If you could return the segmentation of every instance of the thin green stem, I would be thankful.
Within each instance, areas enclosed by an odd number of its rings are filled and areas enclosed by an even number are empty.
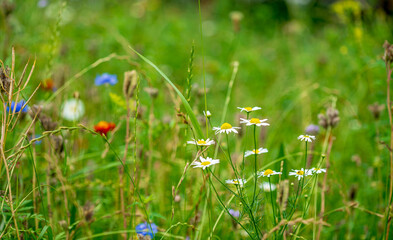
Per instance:
[[[269,186],[270,190],[271,200],[273,215],[273,223],[275,227],[276,225],[276,219],[275,210],[273,198],[273,194],[271,186],[271,182],[270,177],[268,177],[269,181]],[[276,231],[275,233],[275,239],[276,237]]]
[[[256,125],[254,125],[254,148],[255,152],[254,157],[255,155],[254,160],[254,178],[255,184],[254,182],[253,198],[251,206],[251,209],[253,206],[255,201],[255,197],[257,185],[257,155],[256,151],[257,147],[256,138]]]

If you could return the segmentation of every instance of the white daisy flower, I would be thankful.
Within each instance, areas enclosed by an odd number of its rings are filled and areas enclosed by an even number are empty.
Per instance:
[[[317,168],[313,168],[309,170],[313,173],[310,174],[314,173],[319,174],[323,172],[325,173],[326,171],[326,169]]]
[[[209,110],[207,110],[206,114],[204,110],[203,112],[204,116],[208,117],[209,119],[211,116],[211,114]]]
[[[204,159],[201,155],[200,158],[200,162],[196,161],[190,165],[194,165],[194,168],[200,168],[205,169],[210,166],[217,164],[220,162],[219,159],[213,159],[209,157],[205,158]]]
[[[282,174],[281,172],[276,172],[276,171],[269,169],[264,170],[266,171],[258,172],[258,176],[261,177],[261,176],[264,177],[269,177],[273,175]]]
[[[240,185],[240,187],[243,187],[246,182],[246,179],[229,179],[231,180],[226,180],[226,183],[229,184]]]
[[[246,127],[247,126],[255,125],[259,127],[260,126],[267,126],[271,125],[268,123],[264,123],[269,119],[261,119],[263,120],[256,118],[252,118],[249,120],[242,118],[240,118],[240,123],[246,123]]]
[[[268,152],[269,151],[265,148],[261,148],[257,149],[255,151],[255,149],[251,151],[246,151],[244,156],[247,157],[251,155],[259,154],[257,155]]]
[[[243,108],[239,107],[237,108],[241,110],[241,112],[244,111],[249,112],[247,113],[254,111],[262,109],[259,107],[245,107]]]
[[[277,187],[276,188],[276,184],[271,184],[271,186],[270,186],[269,182],[264,182],[262,183],[258,186],[262,189],[263,189],[264,192],[270,192],[270,187],[271,187],[271,191],[275,191]]]
[[[215,144],[215,141],[214,140],[210,140],[209,138],[206,140],[200,139],[198,140],[192,139],[192,141],[187,141],[188,144],[192,144],[200,146],[209,146]]]
[[[65,101],[63,105],[62,106],[62,117],[67,120],[70,121],[74,121],[80,119],[83,115],[85,111],[85,108],[83,102],[79,99],[70,99],[66,101]]]
[[[315,136],[309,135],[300,135],[298,138],[298,140],[302,141],[313,142],[311,141],[315,140]]]
[[[231,132],[237,133],[239,132],[235,129],[240,129],[240,127],[232,127],[232,125],[228,123],[225,123],[220,126],[222,127],[213,127],[213,130],[216,131],[216,134],[226,132],[224,133],[229,134]]]
[[[290,176],[294,176],[298,178],[298,180],[299,180],[305,176],[311,175],[310,174],[310,170],[306,169],[306,170],[303,168],[299,169],[301,170],[293,170],[292,168],[292,172],[289,173]]]

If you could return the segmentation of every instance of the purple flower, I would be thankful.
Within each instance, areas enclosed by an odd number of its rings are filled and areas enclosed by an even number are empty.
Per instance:
[[[48,0],[39,0],[37,4],[39,6],[37,7],[43,8],[47,6],[48,4]]]
[[[15,108],[15,113],[17,113],[21,111],[22,113],[26,113],[28,110],[28,106],[26,105],[22,110],[22,108],[25,104],[26,102],[23,100],[19,101],[21,102],[15,103],[14,100],[11,104],[11,107],[7,106],[7,112],[11,112],[13,113]]]
[[[307,126],[305,130],[306,135],[307,134],[314,135],[318,135],[318,134],[320,130],[319,126],[317,125],[312,124],[308,126]]]
[[[114,73],[113,75],[106,73],[105,73],[101,75],[97,75],[95,79],[95,85],[98,86],[105,84],[115,85],[118,82],[117,77]]]
[[[231,209],[229,209],[229,213],[235,218],[239,218],[240,214],[241,213],[237,210]]]
[[[148,235],[152,238],[154,238],[154,236],[158,231],[157,225],[153,223],[150,224],[150,225],[146,222],[144,223],[142,223],[136,226],[136,233],[141,235],[144,236]]]

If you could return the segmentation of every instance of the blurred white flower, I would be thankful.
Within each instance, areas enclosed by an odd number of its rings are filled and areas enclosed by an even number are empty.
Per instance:
[[[198,141],[194,139],[191,140],[193,141],[187,141],[188,144],[192,144],[200,146],[207,146],[215,144],[215,141],[214,140],[210,140],[209,137],[207,140],[199,139]]]
[[[245,157],[249,157],[247,156],[258,154],[258,155],[264,153],[268,152],[269,151],[265,148],[261,148],[257,149],[255,151],[255,149],[251,151],[246,151],[245,153]]]
[[[70,121],[74,121],[80,119],[83,115],[85,111],[85,108],[83,102],[79,99],[69,99],[63,103],[62,110],[62,117],[67,120]]]
[[[203,112],[204,116],[208,117],[209,119],[211,116],[211,114],[209,110],[207,110],[206,114],[204,110]]]
[[[264,182],[259,185],[261,189],[263,189],[264,192],[270,192],[270,186],[269,182]],[[271,191],[275,191],[276,189],[277,188],[275,184],[271,184]]]
[[[325,173],[326,171],[326,169],[317,168],[313,168],[309,171],[311,171],[311,175],[313,173],[319,174],[323,172]]]
[[[229,179],[231,180],[226,180],[226,183],[229,184],[240,185],[240,187],[243,187],[246,182],[246,179]]]
[[[311,141],[315,140],[315,136],[309,135],[300,135],[298,138],[298,140],[302,141],[313,142]]]

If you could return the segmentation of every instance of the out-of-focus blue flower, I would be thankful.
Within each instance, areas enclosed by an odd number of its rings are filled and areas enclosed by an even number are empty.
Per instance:
[[[312,124],[308,126],[307,126],[305,130],[305,133],[308,134],[314,135],[318,135],[318,134],[320,130],[319,126],[317,125]]]
[[[33,137],[34,136],[30,136],[29,140],[32,141],[30,140],[35,139],[41,137],[41,135],[37,134]],[[40,145],[42,142],[42,140],[38,140],[33,143],[36,145]]]
[[[232,209],[229,209],[229,213],[235,218],[239,218],[240,215],[240,211]]]
[[[142,236],[146,236],[148,235],[152,238],[154,238],[155,235],[158,231],[157,225],[153,223],[150,224],[150,225],[146,222],[144,223],[142,223],[136,226],[136,233],[142,235]]]
[[[11,107],[7,106],[7,112],[14,112],[14,107],[15,109],[15,113],[17,113],[21,111],[22,113],[26,113],[28,110],[28,106],[26,105],[22,110],[22,108],[25,104],[26,102],[23,100],[19,101],[21,102],[15,103],[14,101],[11,103]]]
[[[114,73],[113,75],[106,73],[105,73],[101,75],[97,75],[95,79],[95,85],[98,86],[105,84],[115,85],[118,82],[117,77]]]

